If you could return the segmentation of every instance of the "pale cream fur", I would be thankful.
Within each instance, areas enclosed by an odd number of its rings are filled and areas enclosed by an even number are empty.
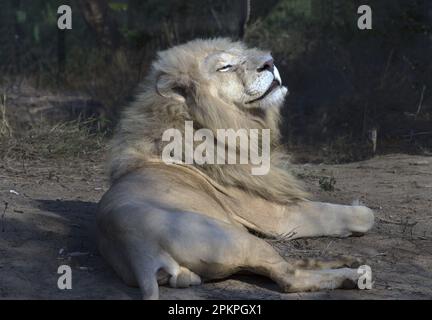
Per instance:
[[[343,206],[309,201],[300,184],[289,171],[288,157],[279,144],[279,112],[287,91],[281,84],[269,94],[260,99],[270,86],[270,82],[279,76],[269,53],[256,49],[248,49],[241,43],[223,39],[196,40],[159,53],[149,76],[142,85],[135,101],[125,109],[112,145],[110,168],[112,186],[101,201],[98,212],[98,239],[101,252],[126,283],[140,286],[144,298],[158,298],[158,283],[168,283],[172,286],[187,286],[201,283],[201,279],[214,279],[224,277],[241,270],[247,270],[266,275],[274,280],[287,292],[336,288],[345,285],[347,279],[354,283],[358,274],[352,269],[343,269],[300,272],[296,264],[285,261],[263,240],[249,233],[248,228],[270,237],[348,236],[354,233],[364,233],[373,226],[373,213],[364,206]],[[184,132],[185,120],[194,121],[194,129],[207,128],[214,132],[218,129],[271,129],[271,167],[268,175],[258,176],[251,175],[250,165],[168,165],[161,160],[163,145],[161,138],[165,129],[174,128]]]

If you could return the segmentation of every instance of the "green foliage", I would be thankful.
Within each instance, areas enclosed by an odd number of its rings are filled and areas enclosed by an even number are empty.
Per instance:
[[[279,69],[292,94],[288,98],[289,111],[285,111],[285,122],[284,133],[289,143],[293,145],[306,143],[331,147],[339,137],[345,141],[337,147],[339,153],[343,151],[356,159],[371,155],[371,149],[368,145],[368,131],[377,126],[381,148],[391,141],[397,141],[405,147],[404,137],[413,132],[432,130],[432,124],[426,121],[430,106],[423,109],[422,119],[418,118],[414,121],[405,115],[415,113],[423,85],[432,88],[432,65],[428,58],[432,52],[431,31],[431,3],[423,0],[408,1],[367,1],[373,12],[373,30],[361,31],[357,28],[357,2],[342,0],[281,0],[268,14],[252,24],[247,33],[247,41],[253,45],[271,48]],[[432,135],[425,137],[416,134],[411,141],[432,147]]]
[[[36,43],[39,43],[40,41],[40,29],[38,24],[35,24],[33,30],[33,36]]]
[[[18,23],[25,23],[27,19],[27,15],[25,11],[17,10],[16,13],[16,19]]]
[[[129,4],[120,2],[114,1],[109,1],[109,3],[108,4],[111,9],[115,11],[127,11],[128,9],[128,5]]]
[[[53,4],[48,1],[47,3],[46,1],[45,7],[43,10],[42,15],[43,17],[42,22],[49,25],[56,25],[57,19],[58,18],[57,14],[57,10],[54,8]]]
[[[284,80],[291,92],[285,109],[283,130],[285,142],[292,145],[304,144],[326,146],[318,150],[322,154],[339,154],[334,161],[358,159],[371,154],[367,135],[371,127],[378,127],[379,148],[384,145],[383,140],[432,148],[431,135],[419,134],[431,131],[432,66],[430,59],[432,48],[431,18],[432,2],[425,0],[370,0],[366,2],[373,8],[373,31],[359,31],[357,27],[357,1],[332,0],[252,0],[251,20],[246,31],[246,43],[272,50]],[[121,38],[120,45],[114,48],[104,46],[99,36],[84,19],[77,1],[47,0],[0,0],[0,77],[22,77],[33,80],[36,85],[71,89],[86,93],[104,104],[107,110],[106,117],[113,119],[117,117],[119,107],[123,105],[147,71],[156,51],[194,38],[221,36],[237,37],[239,25],[239,1],[225,0],[127,0],[108,1],[108,15],[115,23]],[[73,13],[73,29],[59,34],[57,27],[57,7],[63,4],[71,5]],[[419,106],[419,97],[424,85],[426,89],[419,115],[407,119],[407,114],[415,114]]]

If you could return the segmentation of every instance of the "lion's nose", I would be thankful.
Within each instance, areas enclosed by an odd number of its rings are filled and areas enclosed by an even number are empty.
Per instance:
[[[256,70],[259,72],[265,71],[265,70],[269,71],[273,73],[274,67],[274,61],[273,59],[269,59],[260,67]]]

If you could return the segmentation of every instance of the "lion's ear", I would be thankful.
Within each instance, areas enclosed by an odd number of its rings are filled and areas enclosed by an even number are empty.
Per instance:
[[[161,74],[157,77],[156,84],[156,92],[161,96],[168,99],[172,99],[178,102],[183,103],[186,101],[185,95],[186,93],[185,89],[180,86],[179,84],[172,80],[169,76]]]

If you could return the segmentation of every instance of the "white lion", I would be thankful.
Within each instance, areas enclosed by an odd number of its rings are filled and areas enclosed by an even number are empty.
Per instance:
[[[111,168],[112,186],[102,198],[97,215],[99,249],[102,254],[120,276],[128,285],[139,286],[145,299],[156,299],[159,295],[158,284],[168,284],[173,287],[185,287],[199,284],[203,281],[223,278],[240,271],[249,271],[272,278],[286,292],[292,292],[331,289],[355,285],[358,277],[356,269],[352,269],[342,260],[324,263],[317,261],[288,261],[281,257],[268,242],[257,236],[276,237],[290,235],[291,239],[306,237],[330,236],[341,237],[367,232],[373,225],[374,216],[371,210],[363,206],[347,206],[309,201],[294,177],[289,173],[285,154],[278,144],[279,110],[288,91],[282,84],[280,76],[269,52],[246,48],[242,43],[221,39],[192,41],[159,53],[151,72],[135,102],[125,110],[116,135],[113,140]],[[185,121],[193,121],[195,128],[222,129],[271,129],[271,168],[267,175],[251,176],[251,164],[221,165],[165,164],[160,157],[165,143],[160,139],[166,129],[173,128],[184,131]]]

